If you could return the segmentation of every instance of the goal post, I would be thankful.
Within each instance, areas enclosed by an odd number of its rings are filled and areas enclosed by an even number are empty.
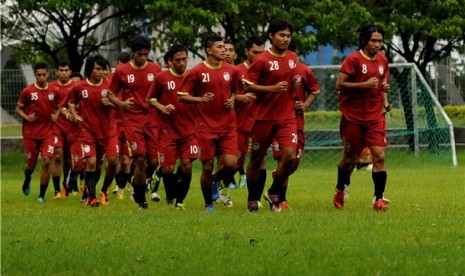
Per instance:
[[[457,165],[453,125],[421,73],[414,63],[402,63],[398,64],[390,64],[390,82],[391,89],[388,93],[389,102],[393,105],[393,110],[386,114],[386,126],[388,145],[387,160],[404,159],[408,162],[409,158],[417,160],[433,160],[442,164],[446,162],[455,166]],[[339,122],[341,114],[338,107],[338,96],[335,86],[339,73],[340,66],[311,66],[320,87],[319,95],[305,115],[306,119],[305,128],[306,144],[305,149],[308,155],[303,159],[316,165],[328,162],[334,164],[342,155],[342,143],[339,133]]]

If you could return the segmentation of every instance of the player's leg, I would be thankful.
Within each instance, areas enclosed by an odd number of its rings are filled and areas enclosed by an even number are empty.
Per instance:
[[[147,191],[151,191],[152,179],[153,181],[155,171],[159,168],[159,140],[158,127],[144,127],[145,138],[145,142],[147,149],[147,158],[146,177],[146,181]]]
[[[95,154],[90,154],[85,157],[85,169],[84,178],[86,190],[88,193],[87,197],[87,201],[86,203],[92,207],[96,207],[100,205],[99,201],[96,197],[96,177],[95,177],[97,166],[97,158]]]
[[[266,121],[256,121],[250,134],[251,144],[252,144],[251,155],[246,172],[248,195],[248,210],[252,212],[258,211],[260,199],[263,193],[266,181],[266,167],[264,159],[266,155],[268,148],[271,143],[271,135],[273,131],[273,124]]]
[[[40,193],[38,199],[37,199],[39,203],[44,201],[46,191],[49,183],[51,172],[51,159],[53,158],[54,154],[54,150],[53,141],[52,137],[51,137],[44,140],[40,143],[40,151],[42,163],[42,170],[40,178]]]
[[[116,172],[118,166],[119,154],[119,149],[118,145],[117,136],[112,137],[101,140],[101,145],[105,151],[106,161],[107,161],[104,181],[100,193],[100,203],[107,206],[109,202],[108,197],[108,189],[115,178]]]
[[[176,203],[175,205],[176,209],[185,209],[185,206],[184,201],[189,191],[192,177],[192,169],[193,161],[196,159],[194,158],[190,159],[187,159],[181,160],[181,164],[178,168],[177,172],[176,173],[178,177],[177,188],[177,192]]]
[[[200,181],[202,193],[204,198],[205,206],[205,211],[206,211],[210,212],[215,210],[214,209],[212,198],[212,191],[211,187],[212,179],[213,165],[214,161],[213,158],[211,159],[206,159],[202,160],[202,169]]]
[[[24,195],[29,195],[30,191],[30,186],[32,178],[32,174],[34,171],[37,164],[38,157],[39,153],[39,145],[38,140],[28,139],[23,139],[26,155],[26,165],[24,169],[24,180],[22,186],[22,190]]]
[[[390,201],[384,198],[385,186],[386,188],[387,175],[385,163],[385,148],[387,147],[385,127],[385,122],[386,121],[382,120],[378,122],[369,126],[369,130],[366,132],[365,137],[366,140],[371,152],[373,162],[372,177],[374,185],[374,200],[375,202],[373,208],[377,211],[384,211],[388,210],[387,205]]]
[[[61,146],[57,146],[54,148],[54,152],[53,163],[51,167],[51,172],[52,180],[55,192],[55,194],[54,198],[57,199],[61,198],[62,196],[60,189],[60,181],[61,173],[63,158],[63,147]],[[66,196],[66,192],[65,191],[64,196]]]
[[[268,190],[268,197],[267,199],[270,204],[270,210],[280,212],[279,201],[279,194],[283,193],[284,186],[293,168],[296,157],[296,150],[298,139],[296,122],[295,118],[278,122],[274,125],[276,130],[273,137],[279,146],[281,153],[281,157],[277,167],[274,173],[273,181],[271,186]]]
[[[349,187],[351,183],[350,178],[359,157],[365,146],[363,135],[362,126],[355,124],[351,124],[342,117],[340,127],[340,132],[344,148],[343,157],[338,163],[338,169],[336,189],[333,201],[335,207],[339,209],[343,208],[345,202],[348,198]]]

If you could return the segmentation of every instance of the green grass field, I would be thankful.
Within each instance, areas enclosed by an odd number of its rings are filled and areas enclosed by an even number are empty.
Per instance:
[[[109,206],[93,208],[80,204],[78,196],[53,201],[51,183],[44,204],[37,203],[39,169],[35,171],[31,194],[27,197],[22,194],[21,189],[24,156],[19,153],[3,154],[1,162],[1,271],[2,275],[183,275],[423,275],[463,275],[465,264],[465,222],[464,217],[465,151],[460,151],[459,166],[454,168],[447,164],[431,164],[418,161],[400,161],[388,160],[388,183],[386,197],[391,199],[391,210],[385,213],[376,213],[371,208],[372,192],[371,173],[364,171],[353,172],[350,198],[343,210],[338,210],[331,205],[336,175],[335,166],[315,168],[305,161],[292,178],[287,197],[294,210],[272,214],[267,208],[251,215],[246,210],[246,189],[231,190],[234,208],[225,208],[218,205],[215,213],[205,213],[199,185],[199,170],[197,162],[191,190],[186,200],[188,211],[178,211],[164,203],[149,203],[149,210],[140,211],[130,199],[118,200],[111,196]]]

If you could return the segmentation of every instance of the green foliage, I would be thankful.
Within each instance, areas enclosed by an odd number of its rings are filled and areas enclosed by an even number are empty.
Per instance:
[[[386,42],[392,50],[400,55],[408,62],[412,62],[416,63],[421,72],[425,75],[427,64],[434,60],[439,60],[450,55],[450,52],[460,47],[464,40],[465,26],[465,0],[427,1],[428,0],[411,1],[395,0],[385,2],[371,1],[365,4],[375,20],[385,27],[388,33],[386,37]],[[402,45],[394,44],[391,39],[395,35],[400,37]],[[367,1],[357,1],[364,4]]]

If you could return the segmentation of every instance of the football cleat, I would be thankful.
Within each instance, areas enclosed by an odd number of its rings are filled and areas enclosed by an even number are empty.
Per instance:
[[[334,206],[339,209],[342,209],[344,205],[344,192],[337,189],[336,190],[333,201]]]
[[[99,207],[100,205],[100,203],[98,199],[96,198],[92,198],[88,204],[89,205],[92,207]]]
[[[162,199],[161,198],[158,194],[157,192],[153,192],[150,196],[151,200],[157,202],[158,202]]]
[[[265,200],[269,202],[271,212],[280,212],[281,210],[279,202],[279,199],[277,195],[273,194],[265,194],[264,197]]]
[[[148,209],[148,203],[146,201],[142,201],[144,202],[138,203],[139,207],[140,210],[144,210]]]
[[[373,209],[376,211],[384,212],[388,210],[389,209],[387,205],[388,205],[389,202],[387,200],[383,199],[378,199],[373,205]]]
[[[30,183],[26,184],[27,183],[23,183],[22,188],[23,194],[27,196],[28,195],[30,194]]]
[[[233,203],[228,195],[221,195],[220,193],[219,198],[219,200],[221,204],[222,204],[226,207],[233,207]]]
[[[105,192],[101,191],[100,194],[100,203],[103,205],[108,205],[109,203],[108,196]]]
[[[383,196],[382,199],[388,203],[390,203],[390,200],[386,198]],[[372,204],[375,204],[376,200],[376,196],[375,196],[372,201]]]
[[[205,212],[214,212],[215,210],[215,206],[214,208],[213,204],[209,204],[211,205],[207,205],[205,208]]]
[[[56,199],[61,199],[62,197],[62,193],[58,191],[56,192],[55,193],[55,194],[53,198]]]
[[[175,209],[178,210],[186,210],[186,207],[184,203],[176,203],[175,205]]]
[[[281,209],[284,210],[282,209],[288,210],[292,210],[291,206],[286,202],[288,201],[284,201],[279,204]]]
[[[37,200],[38,203],[44,203],[45,201],[43,197],[38,197]]]
[[[258,201],[249,201],[248,204],[248,212],[258,212],[259,210],[259,208]]]

